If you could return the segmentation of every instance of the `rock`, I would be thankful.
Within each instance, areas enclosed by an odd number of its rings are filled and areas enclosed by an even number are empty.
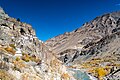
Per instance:
[[[4,12],[2,8],[0,8],[0,75],[0,79],[11,80],[49,80],[54,79],[61,80],[61,73],[68,72],[66,72],[66,68],[64,70],[60,67],[62,66],[66,67],[61,63],[60,63],[58,59],[56,59],[52,52],[52,50],[51,52],[42,41],[37,38],[34,30],[33,30],[31,25],[21,22],[20,21],[10,17]],[[6,74],[2,74],[4,71],[5,73]],[[3,72],[1,73],[1,69]],[[2,77],[1,76],[1,75],[5,77]],[[51,67],[54,66],[54,68]],[[59,68],[59,72],[58,70]],[[65,80],[64,78],[63,80]],[[9,75],[11,76],[8,76]]]

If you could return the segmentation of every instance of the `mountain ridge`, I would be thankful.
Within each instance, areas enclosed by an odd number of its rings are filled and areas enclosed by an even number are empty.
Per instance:
[[[116,79],[120,78],[119,72],[120,66],[120,44],[119,46],[120,40],[120,11],[106,14],[103,15],[98,17],[91,21],[86,23],[81,27],[71,32],[67,32],[61,35],[57,36],[56,37],[46,41],[47,42],[43,42],[36,37],[36,35],[35,31],[32,27],[32,26],[26,23],[21,22],[19,19],[12,18],[7,15],[1,7],[0,10],[0,78],[6,80],[62,80],[76,80],[80,79],[85,80],[83,79],[92,80],[99,80]],[[78,76],[81,75],[83,76]]]
[[[65,66],[66,65],[63,65],[61,61],[58,60],[42,41],[37,38],[34,30],[31,25],[22,22],[18,19],[12,18],[7,15],[1,7],[0,9],[0,79],[5,80],[57,80],[55,79],[59,80],[63,79],[64,80],[68,80],[70,79],[75,80],[75,79],[72,74],[68,72]]]
[[[94,63],[94,68],[95,67],[98,66],[103,68],[107,66],[108,64],[106,62],[111,63],[112,64],[108,67],[116,67],[111,65],[119,65],[120,63],[120,55],[119,57],[120,51],[120,47],[118,43],[120,43],[120,35],[119,37],[120,29],[120,11],[118,11],[116,12],[108,13],[97,17],[91,21],[84,24],[84,25],[77,29],[72,31],[58,36],[48,40],[45,43],[55,54],[59,60],[63,61],[66,64],[80,65],[79,64],[83,65],[87,65],[88,66],[87,62],[91,63],[88,68],[84,68],[86,69],[90,69],[92,66],[91,65],[93,65],[91,61],[94,61],[95,58],[95,62],[100,61],[97,63]],[[120,67],[118,66],[117,67],[118,70]],[[109,57],[112,55],[114,57]],[[105,63],[106,63],[106,65],[102,65]],[[93,68],[92,71],[95,71]],[[114,63],[111,62],[114,61]],[[105,61],[107,60],[107,62]],[[94,75],[96,75],[95,73]],[[109,71],[108,72],[109,74]]]

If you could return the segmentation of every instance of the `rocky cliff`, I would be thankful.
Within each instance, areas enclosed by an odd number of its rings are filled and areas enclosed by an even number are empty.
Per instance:
[[[53,55],[52,51],[49,51],[49,50],[42,41],[37,38],[34,30],[33,30],[31,25],[21,22],[20,19],[15,19],[10,17],[4,12],[2,8],[0,8],[0,80],[62,80],[74,80],[74,79],[71,74],[69,74],[65,66]]]
[[[92,74],[100,79],[104,79],[102,78],[107,75],[112,73],[113,71],[118,70],[120,69],[120,44],[119,46],[120,40],[120,11],[116,12],[105,14],[101,16],[97,17],[93,20],[84,24],[79,28],[71,32],[67,32],[63,34],[50,39],[51,40],[47,40],[45,43],[55,54],[57,58],[67,64],[72,65],[70,64],[74,65],[75,64],[78,69],[78,66],[83,69],[87,70],[88,73]],[[107,79],[113,79],[117,76],[119,78],[120,78],[120,74],[119,76],[117,72],[117,75],[110,75],[113,77],[107,77]]]

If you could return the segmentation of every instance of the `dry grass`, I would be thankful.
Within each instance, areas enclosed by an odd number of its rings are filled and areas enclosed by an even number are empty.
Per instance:
[[[22,62],[24,61],[20,60],[18,61],[13,61],[13,63],[15,66],[16,67],[20,69],[21,68],[25,67],[26,65]]]
[[[30,56],[27,54],[23,54],[22,59],[23,60],[26,62],[29,62],[30,60]]]
[[[81,69],[85,69],[88,73],[90,73],[95,76],[99,78],[99,80],[102,80],[104,76],[105,77],[108,73],[109,74],[112,67],[120,67],[120,65],[112,62],[115,62],[115,59],[111,57],[107,58],[102,58],[104,59],[96,58],[89,61],[87,61],[81,64],[80,67]]]
[[[5,50],[9,53],[13,55],[15,55],[16,51],[11,47],[6,47]]]
[[[7,71],[3,70],[0,69],[0,80],[14,80],[13,76],[8,73]]]
[[[70,78],[70,76],[66,73],[64,73],[60,76],[65,80],[69,80]]]

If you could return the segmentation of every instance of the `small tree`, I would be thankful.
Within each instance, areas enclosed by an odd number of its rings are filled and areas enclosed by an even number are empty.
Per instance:
[[[20,21],[20,18],[17,18],[17,21]]]

